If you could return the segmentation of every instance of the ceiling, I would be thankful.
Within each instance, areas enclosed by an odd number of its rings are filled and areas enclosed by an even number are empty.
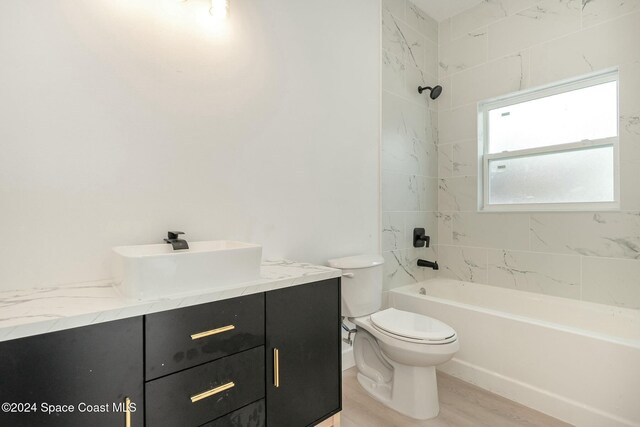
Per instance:
[[[444,20],[480,3],[485,0],[410,0],[416,5],[430,16],[438,21]]]

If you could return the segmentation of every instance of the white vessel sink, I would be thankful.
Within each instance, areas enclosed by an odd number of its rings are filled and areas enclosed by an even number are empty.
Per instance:
[[[259,280],[262,251],[261,245],[231,241],[203,241],[201,242],[188,242],[189,249],[175,251],[170,244],[158,244],[131,246],[123,246],[112,248],[115,254],[114,273],[116,283],[123,295],[127,297],[142,300],[158,299],[183,293],[224,288],[237,284]]]

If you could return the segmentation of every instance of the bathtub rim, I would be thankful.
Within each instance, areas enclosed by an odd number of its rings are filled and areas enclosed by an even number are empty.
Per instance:
[[[442,280],[441,278],[435,278],[391,289],[387,291],[390,295],[397,294],[406,295],[414,298],[431,300],[438,303],[451,305],[453,306],[524,323],[528,323],[543,327],[554,329],[567,333],[575,334],[583,337],[597,339],[605,341],[614,344],[632,348],[636,350],[640,350],[640,339],[635,339],[625,338],[587,329],[518,314],[457,301],[452,299],[439,297],[430,295],[422,295],[418,293],[420,285]],[[503,291],[522,292],[537,297],[562,298],[529,292],[498,288]],[[450,279],[443,280],[452,280],[456,282],[480,286],[492,286]],[[588,304],[595,304],[599,306],[604,305],[585,301]],[[630,310],[625,308],[612,306],[617,309]]]

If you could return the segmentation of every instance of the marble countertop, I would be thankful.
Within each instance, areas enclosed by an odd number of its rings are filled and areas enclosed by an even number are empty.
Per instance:
[[[284,260],[262,262],[261,280],[209,291],[201,291],[197,293],[183,294],[156,300],[138,301],[122,297],[110,281],[104,281],[0,292],[0,341],[4,341],[51,332],[189,306],[324,280],[341,276],[341,271],[333,268]]]

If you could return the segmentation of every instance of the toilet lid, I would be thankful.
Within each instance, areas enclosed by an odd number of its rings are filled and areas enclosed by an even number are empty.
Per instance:
[[[370,316],[372,323],[379,328],[392,334],[419,340],[440,341],[450,338],[455,335],[455,330],[441,321],[423,315],[390,308],[385,310],[375,313]]]

